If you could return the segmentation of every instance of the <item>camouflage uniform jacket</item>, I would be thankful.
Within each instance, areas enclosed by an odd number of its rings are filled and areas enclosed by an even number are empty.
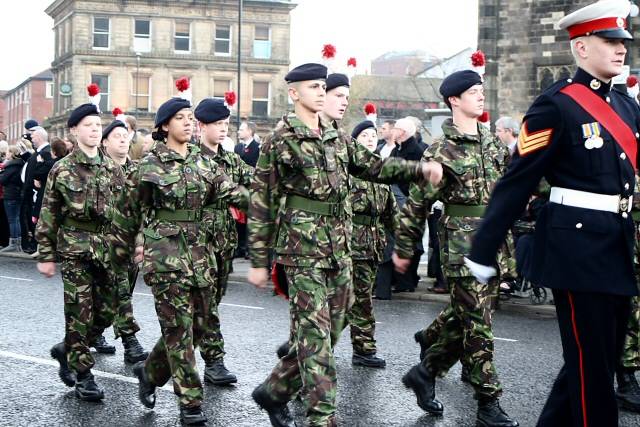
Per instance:
[[[41,213],[36,232],[39,253],[38,260],[42,262],[56,262],[56,254],[64,258],[77,258],[90,257],[109,267],[109,250],[105,236],[112,218],[115,201],[124,188],[124,177],[120,168],[109,158],[99,151],[96,157],[90,158],[78,147],[66,157],[55,163],[49,174]],[[66,218],[77,221],[101,225],[97,232],[85,231],[70,225],[63,225]]]
[[[398,209],[394,196],[389,186],[369,182],[354,178],[351,187],[351,202],[354,215],[363,215],[367,217],[375,217],[375,222],[371,225],[353,224],[353,231],[351,243],[352,249],[352,260],[370,260],[378,263],[382,262],[386,241],[386,235],[385,230],[393,234],[398,225],[396,216]]]
[[[468,277],[473,276],[464,265],[463,258],[470,251],[472,234],[480,224],[482,217],[447,216],[447,205],[465,205],[470,206],[487,205],[491,193],[497,181],[503,175],[509,154],[507,147],[502,144],[482,125],[478,125],[479,132],[477,136],[461,134],[453,124],[452,120],[448,119],[442,124],[443,136],[437,139],[424,153],[423,160],[433,160],[443,164],[444,174],[441,183],[436,186],[428,185],[424,186],[412,185],[408,199],[400,214],[399,220],[400,224],[396,232],[396,251],[401,258],[411,259],[415,243],[422,239],[426,220],[432,203],[440,199],[446,206],[439,225],[439,230],[442,248],[442,261],[445,277]]]
[[[206,245],[205,232],[201,218],[203,206],[222,200],[236,201],[241,204],[243,199],[242,191],[223,173],[200,155],[199,147],[189,144],[186,158],[170,149],[163,143],[156,143],[151,152],[140,161],[137,172],[131,176],[127,183],[130,189],[118,202],[113,225],[113,254],[114,262],[120,281],[126,273],[126,263],[130,259],[137,232],[141,229],[144,237],[144,257],[142,267],[147,285],[176,281],[183,277],[191,278],[190,283],[198,287],[207,287],[213,280],[215,266],[208,264],[207,255],[212,249]],[[195,220],[187,221],[158,218],[160,213],[180,211],[185,210],[195,213]]]
[[[225,201],[223,201],[209,209],[205,209],[203,216],[203,221],[209,228],[209,237],[213,243],[215,251],[223,254],[224,258],[232,255],[236,248],[238,243],[238,236],[235,221],[229,209],[229,204]],[[236,184],[249,188],[251,178],[253,174],[253,168],[245,163],[237,154],[224,150],[220,145],[217,153],[202,144],[200,147],[202,156],[209,160],[212,167],[218,167]]]
[[[350,262],[351,254],[351,207],[349,195],[349,174],[377,182],[416,181],[422,177],[420,163],[396,159],[382,160],[352,139],[340,129],[336,129],[323,119],[320,120],[320,135],[307,127],[291,112],[278,124],[276,128],[264,141],[252,183],[249,220],[249,239],[252,267],[267,267],[269,248],[275,248],[277,262],[285,265],[318,268],[338,268]],[[292,207],[287,207],[287,201],[292,195],[315,201],[335,203],[337,207],[335,215],[323,215]]]

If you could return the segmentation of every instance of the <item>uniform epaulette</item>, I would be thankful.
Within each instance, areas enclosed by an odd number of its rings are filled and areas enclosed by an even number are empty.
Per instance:
[[[555,82],[550,86],[542,92],[542,94],[547,95],[554,95],[562,89],[572,83],[572,79],[563,79]]]

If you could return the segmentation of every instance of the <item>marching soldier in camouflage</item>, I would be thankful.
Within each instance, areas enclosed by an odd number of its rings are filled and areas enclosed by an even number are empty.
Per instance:
[[[218,306],[226,291],[229,274],[232,270],[233,255],[238,243],[237,229],[228,203],[222,199],[221,202],[204,207],[203,222],[208,229],[206,233],[214,252],[208,254],[212,259],[212,265],[218,268],[213,285],[212,300],[209,321],[205,334],[200,344],[200,353],[206,365],[204,376],[205,382],[217,385],[227,385],[237,382],[236,375],[228,371],[224,364],[224,342],[220,327],[220,320]],[[253,171],[237,154],[224,150],[221,145],[228,133],[230,110],[235,95],[228,94],[224,99],[208,98],[201,101],[195,110],[195,116],[198,121],[201,132],[201,154],[215,168],[225,173],[234,183],[248,188]]]
[[[139,399],[148,408],[155,406],[155,389],[173,378],[174,391],[179,399],[181,421],[188,425],[206,423],[206,417],[202,411],[203,390],[196,365],[194,349],[199,343],[206,329],[211,301],[211,286],[217,271],[209,265],[208,254],[214,249],[206,244],[205,228],[202,223],[202,211],[205,206],[227,198],[246,199],[226,175],[214,168],[201,156],[198,148],[190,143],[193,127],[193,116],[189,100],[175,97],[161,105],[156,115],[154,137],[156,143],[150,153],[140,161],[138,171],[133,177],[133,191],[121,199],[114,217],[114,263],[118,268],[119,281],[128,281],[126,267],[135,245],[136,236],[141,228],[144,238],[142,269],[146,285],[151,286],[162,335],[145,361],[134,365],[134,372],[139,380]]]
[[[381,368],[386,366],[385,360],[376,356],[377,350],[375,338],[375,320],[372,296],[378,265],[382,262],[386,241],[385,230],[391,233],[398,227],[396,216],[398,209],[395,198],[389,186],[368,182],[354,177],[351,184],[351,201],[353,212],[352,252],[353,268],[353,284],[355,295],[354,304],[347,313],[346,320],[350,327],[353,350],[352,363],[356,365]],[[352,132],[352,138],[372,152],[377,148],[377,131],[374,123],[367,120],[357,125]]]
[[[444,178],[438,186],[411,186],[409,197],[399,217],[400,225],[396,233],[396,245],[393,257],[397,269],[403,271],[409,265],[415,243],[423,237],[425,222],[433,202],[440,200],[446,205],[440,224],[443,269],[451,288],[451,303],[436,319],[441,328],[435,343],[425,349],[421,363],[413,367],[403,378],[403,383],[417,394],[419,407],[432,414],[439,415],[443,413],[443,405],[435,397],[435,378],[443,375],[461,358],[470,369],[469,378],[478,400],[477,424],[483,426],[518,426],[500,407],[498,400],[502,390],[493,361],[493,337],[491,326],[490,296],[495,293],[496,280],[487,285],[479,283],[464,265],[463,258],[470,248],[473,231],[480,224],[484,207],[497,180],[502,174],[509,151],[476,121],[483,111],[484,98],[481,77],[475,72],[467,70],[451,74],[443,82],[440,91],[454,118],[446,120],[442,127],[444,135],[426,151],[422,159],[440,162],[445,170]]]
[[[124,348],[124,360],[128,363],[135,363],[146,359],[148,355],[134,335],[141,330],[133,314],[132,297],[138,274],[138,263],[133,259],[128,262],[128,283],[123,282],[118,284],[117,295],[117,309],[113,327],[116,338],[121,337]],[[128,155],[130,146],[127,127],[122,116],[117,116],[115,120],[106,127],[102,134],[102,142],[105,153],[121,168],[125,177],[125,184],[124,189],[125,193],[131,189],[132,177],[136,174],[138,164],[130,159]]]
[[[290,71],[286,77],[295,112],[286,115],[264,142],[252,184],[249,219],[250,252],[252,267],[249,271],[249,282],[259,287],[265,287],[268,279],[268,252],[270,247],[275,246],[276,262],[283,265],[287,277],[290,306],[292,344],[288,353],[282,358],[269,376],[252,394],[255,401],[268,412],[272,426],[294,426],[286,404],[303,387],[308,425],[313,426],[335,426],[336,371],[333,348],[344,326],[345,313],[353,302],[351,250],[351,206],[349,198],[349,174],[381,182],[431,180],[437,183],[441,177],[440,165],[405,161],[400,159],[381,160],[318,115],[324,106],[326,67],[318,64],[304,64]]]
[[[616,374],[617,384],[616,397],[621,407],[634,412],[640,412],[640,386],[637,381],[635,374],[636,371],[640,370],[640,297],[635,296],[631,300],[631,308],[623,350],[620,362]],[[636,235],[634,266],[635,266],[637,279],[640,281],[640,179],[636,174],[636,184],[633,199],[633,204],[632,213]]]
[[[59,376],[67,386],[75,386],[75,394],[80,400],[97,401],[104,399],[103,389],[96,384],[91,369],[95,363],[88,347],[113,323],[116,299],[116,287],[106,238],[112,218],[114,200],[123,190],[124,178],[120,168],[99,150],[102,128],[98,107],[93,104],[83,104],[72,112],[67,123],[72,134],[77,138],[78,144],[74,151],[54,165],[49,175],[41,214],[35,234],[39,244],[38,270],[47,277],[55,275],[55,263],[60,262],[64,290],[65,340],[51,348],[51,354],[60,364]]]

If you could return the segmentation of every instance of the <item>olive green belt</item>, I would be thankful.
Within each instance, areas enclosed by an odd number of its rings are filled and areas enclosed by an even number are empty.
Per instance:
[[[227,203],[220,200],[219,200],[214,203],[204,206],[203,209],[208,211],[213,210],[225,210],[229,207]]]
[[[378,222],[378,216],[374,216],[365,214],[354,214],[352,218],[352,222],[357,225],[372,226],[376,225]]]
[[[632,211],[632,217],[634,221],[640,222],[640,211]]]
[[[62,224],[65,227],[71,227],[83,231],[95,233],[100,232],[104,225],[105,224],[98,221],[92,220],[80,220],[69,217],[64,217]]]
[[[196,222],[201,220],[201,210],[178,210],[160,209],[156,211],[155,218],[159,220],[171,221],[186,222]]]
[[[296,195],[288,195],[286,199],[285,206],[287,208],[293,208],[308,212],[326,216],[341,217],[346,216],[344,204],[331,202],[319,201]]]
[[[483,217],[486,209],[486,205],[459,205],[449,204],[445,206],[444,214],[448,216],[459,217]]]

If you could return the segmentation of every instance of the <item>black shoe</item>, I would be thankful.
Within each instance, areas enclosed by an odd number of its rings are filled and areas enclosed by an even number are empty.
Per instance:
[[[385,360],[379,357],[377,357],[375,353],[369,354],[359,354],[354,352],[352,358],[352,364],[360,366],[378,368],[385,368],[386,364]]]
[[[640,412],[640,387],[635,377],[634,370],[630,369],[619,369],[616,375],[618,385],[616,395],[617,400],[620,407],[633,412]]]
[[[97,352],[103,354],[115,354],[116,350],[115,346],[111,345],[109,345],[103,335],[99,335],[94,342],[90,344],[90,347],[94,347]]]
[[[462,382],[469,383],[471,383],[470,376],[470,370],[467,366],[463,365],[462,364],[461,376],[460,378]]]
[[[520,426],[518,422],[510,418],[504,410],[500,407],[498,399],[494,398],[495,399],[480,399],[478,403],[478,407],[476,425],[478,427],[515,427]]]
[[[123,336],[122,341],[124,348],[124,361],[127,363],[134,363],[146,360],[149,354],[141,345],[134,334],[127,336]]]
[[[420,360],[421,362],[424,358],[428,349],[428,345],[424,338],[424,334],[422,333],[422,329],[414,334],[414,339],[420,346]]]
[[[146,407],[152,409],[155,405],[156,399],[155,392],[156,386],[151,383],[148,379],[146,375],[144,366],[144,362],[137,362],[133,368],[133,372],[139,380],[138,396],[141,403]]]
[[[253,390],[252,395],[253,400],[263,409],[267,411],[271,423],[273,427],[297,427],[291,415],[286,402],[278,402],[272,399],[267,393],[263,384],[261,384]]]
[[[420,408],[432,415],[438,416],[443,414],[444,407],[442,403],[435,398],[435,378],[432,377],[422,365],[418,364],[411,368],[409,372],[403,376],[402,381],[405,387],[412,389],[416,395],[417,399],[417,403]]]
[[[103,389],[96,384],[93,375],[90,370],[83,373],[78,373],[75,386],[75,394],[80,400],[94,402],[98,402],[104,398],[104,394]]]
[[[214,385],[229,385],[237,382],[237,378],[236,375],[228,371],[224,364],[223,360],[218,360],[213,362],[206,362],[206,365],[204,373],[204,379],[206,383],[210,383]]]
[[[180,405],[180,418],[181,422],[185,425],[204,425],[207,421],[207,417],[203,412],[200,406],[194,407],[188,407]]]
[[[69,387],[73,387],[76,383],[76,379],[74,373],[70,369],[68,365],[66,355],[65,346],[63,342],[61,342],[53,346],[50,351],[50,354],[52,358],[57,360],[60,366],[59,369],[58,374],[60,378],[65,385]]]
[[[280,345],[277,350],[276,353],[279,359],[280,359],[288,354],[290,350],[290,346],[288,341]]]

